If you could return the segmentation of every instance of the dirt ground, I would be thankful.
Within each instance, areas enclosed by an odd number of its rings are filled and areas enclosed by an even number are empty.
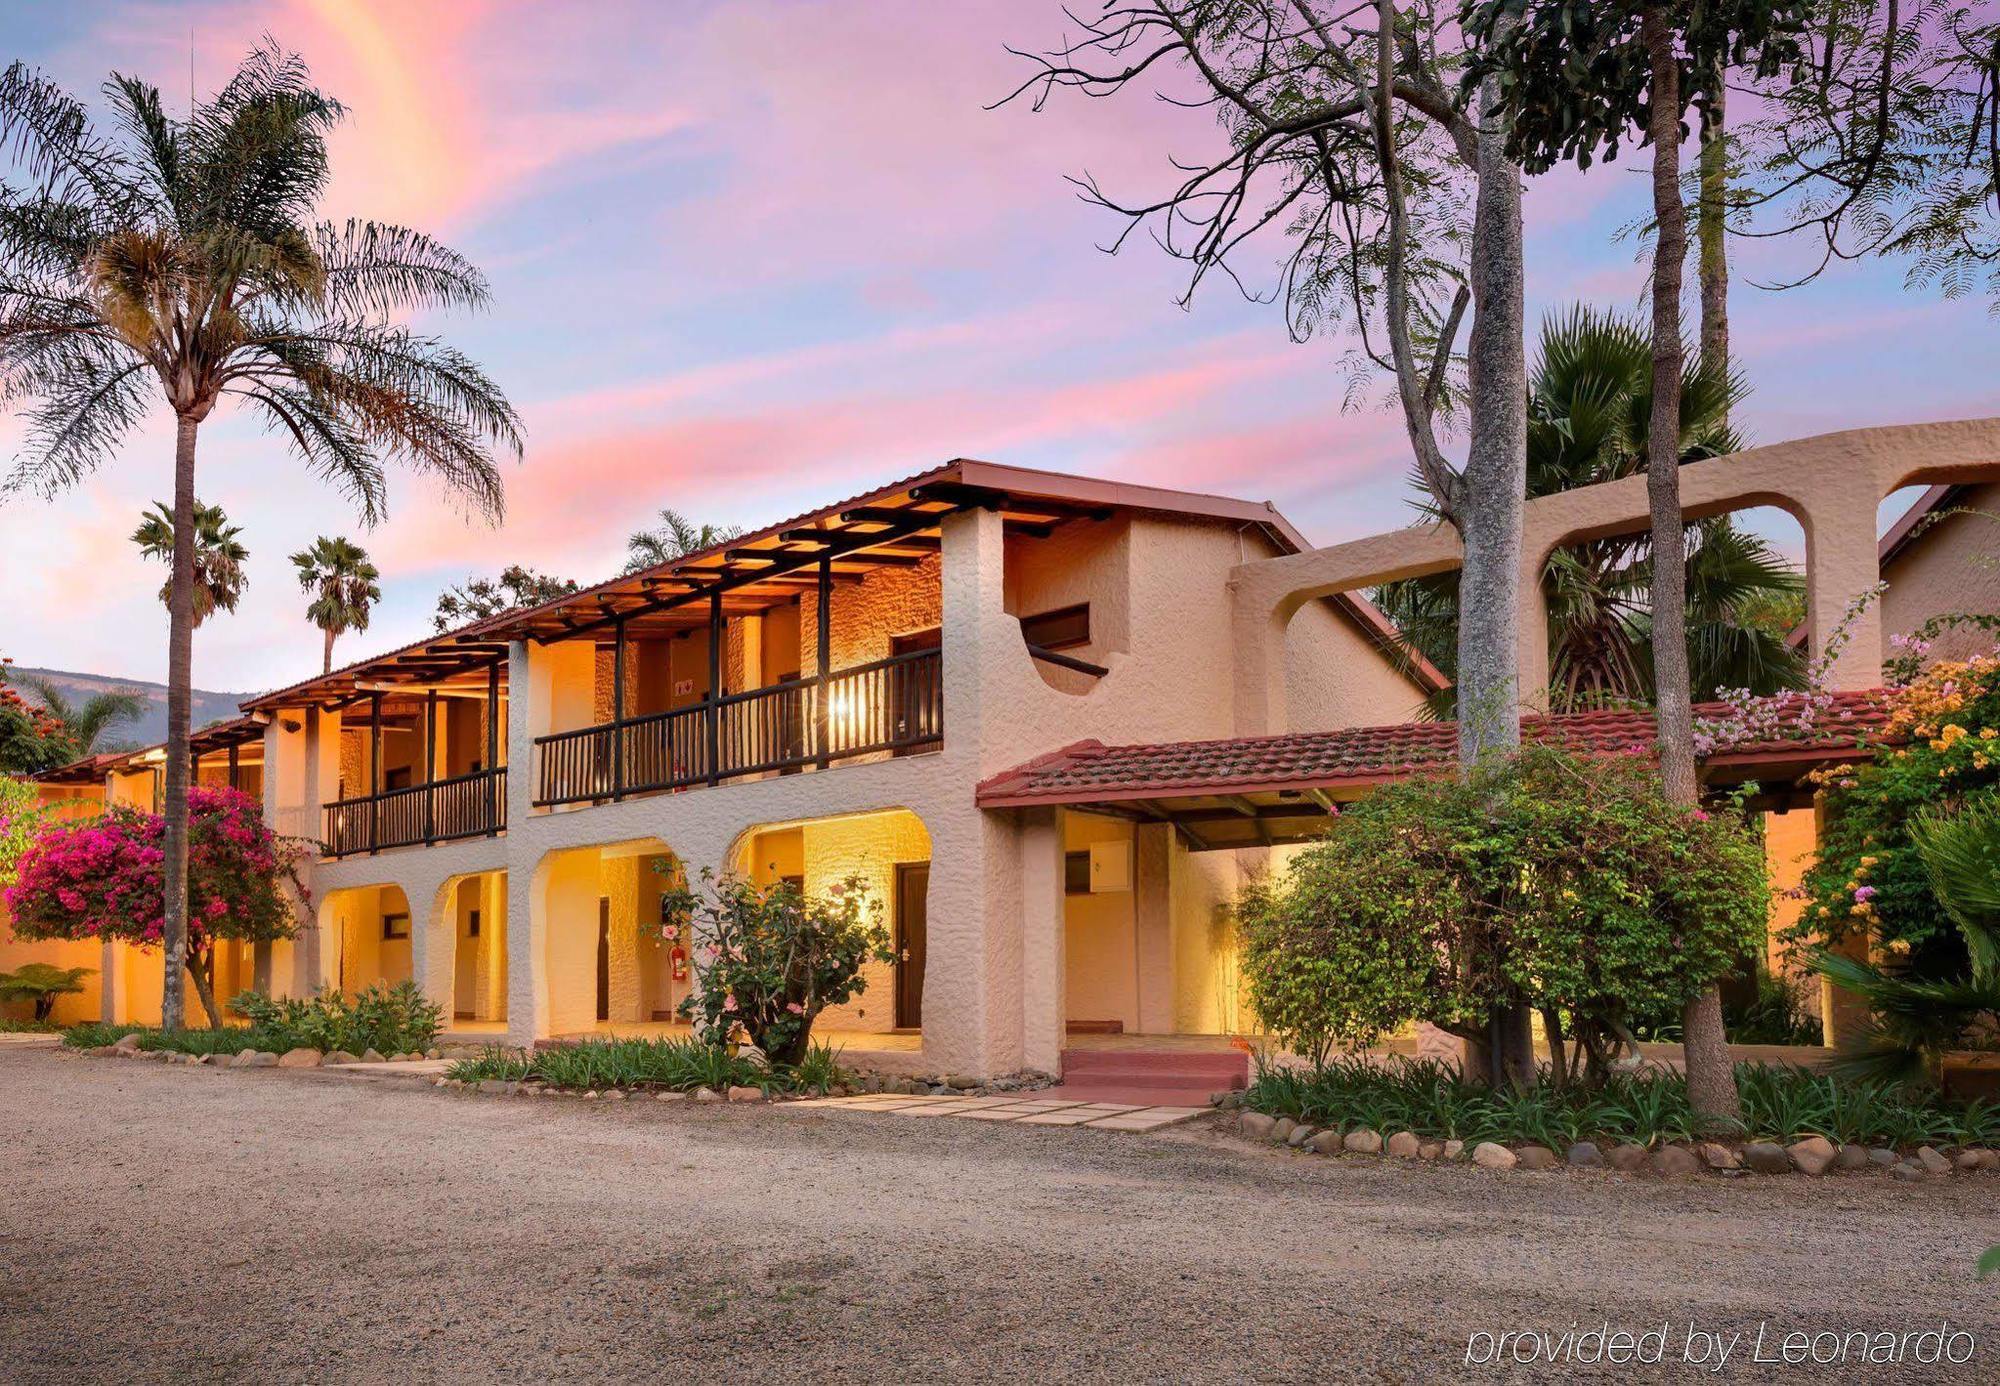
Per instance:
[[[2000,1380],[2000,1285],[1971,1278],[1977,1249],[2000,1239],[2000,1175],[1911,1187],[1874,1177],[1662,1183],[1601,1173],[1510,1174],[1299,1156],[1245,1146],[1204,1121],[1165,1137],[828,1112],[485,1098],[424,1086],[270,1070],[233,1072],[0,1049],[0,1091],[11,1127],[0,1211],[0,1379],[43,1381],[921,1380],[1317,1381],[1655,1375],[1612,1366],[1556,1371],[1465,1364],[1475,1332],[1662,1328],[1668,1364],[1681,1361],[1689,1330],[1744,1334],[1721,1380],[1821,1378],[1826,1369],[1751,1362],[1760,1322],[1768,1357],[1788,1332],[1962,1328],[1977,1336],[1971,1363],[1867,1371],[1870,1380]]]

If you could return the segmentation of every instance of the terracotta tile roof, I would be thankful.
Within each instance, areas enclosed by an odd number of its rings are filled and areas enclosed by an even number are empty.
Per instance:
[[[1183,797],[1289,789],[1357,787],[1451,765],[1456,761],[1456,723],[1428,722],[1219,740],[1113,746],[1084,740],[991,777],[978,786],[977,800],[982,807]],[[1733,747],[1708,759],[1709,766],[1752,765],[1807,753],[1837,755],[1855,749],[1860,732],[1881,725],[1886,715],[1880,690],[1836,694],[1828,717],[1817,730],[1799,728],[1799,707],[1783,715],[1781,735]],[[1650,711],[1608,711],[1523,719],[1522,733],[1528,743],[1561,743],[1587,753],[1618,754],[1654,750],[1653,719]],[[1696,715],[1720,719],[1728,711],[1722,704],[1703,704]]]

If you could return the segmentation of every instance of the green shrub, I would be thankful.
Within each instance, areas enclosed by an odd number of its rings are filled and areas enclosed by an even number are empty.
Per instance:
[[[1689,810],[1667,802],[1654,771],[1637,756],[1581,757],[1551,746],[1483,762],[1469,777],[1419,776],[1382,788],[1342,813],[1323,840],[1295,856],[1283,878],[1258,882],[1239,897],[1237,915],[1251,1000],[1264,1024],[1294,1051],[1316,1060],[1334,1046],[1360,1048],[1411,1021],[1425,1021],[1467,1039],[1482,1039],[1496,1010],[1526,1005],[1565,1025],[1584,1062],[1557,1064],[1557,1077],[1582,1066],[1601,1076],[1608,1051],[1638,1016],[1679,1007],[1761,941],[1768,904],[1761,845],[1732,811]]]
[[[1582,1139],[1610,1139],[1647,1145],[1692,1138],[1698,1131],[1681,1074],[1659,1071],[1610,1075],[1595,1088],[1543,1084],[1526,1091],[1496,1090],[1466,1080],[1455,1065],[1439,1061],[1340,1057],[1316,1071],[1260,1065],[1245,1102],[1253,1109],[1335,1129],[1408,1130],[1427,1138],[1545,1144],[1558,1149]],[[2000,1142],[2000,1106],[1980,1100],[1958,1101],[1924,1090],[1847,1079],[1783,1065],[1743,1064],[1737,1067],[1744,1137],[1787,1142],[1818,1134],[1840,1144],[1921,1145],[1981,1145]]]
[[[735,1085],[782,1092],[822,1092],[850,1077],[837,1063],[837,1054],[825,1043],[812,1045],[798,1065],[765,1065],[694,1038],[673,1037],[653,1039],[593,1039],[531,1051],[489,1047],[475,1057],[454,1061],[446,1074],[457,1081],[536,1081],[567,1089],[651,1088],[685,1092],[704,1087],[719,1091]]]
[[[1801,1046],[1819,1046],[1824,1040],[1823,1023],[1797,987],[1760,965],[1756,970],[1754,994],[1746,1001],[1734,1001],[1724,995],[1724,1029],[1731,1043]]]
[[[414,983],[405,981],[389,988],[374,984],[351,998],[340,992],[325,992],[308,999],[273,1000],[256,992],[243,992],[233,999],[230,1007],[248,1020],[250,1028],[270,1041],[264,1047],[277,1052],[302,1047],[328,1052],[341,1049],[358,1055],[371,1048],[385,1055],[425,1050],[433,1043],[443,1024],[442,1007],[426,998]]]
[[[128,1034],[143,1033],[148,1027],[132,1024],[110,1024],[99,1022],[84,1022],[65,1028],[62,1032],[62,1042],[65,1047],[84,1049],[96,1048],[113,1044]]]
[[[863,878],[856,875],[836,883],[823,895],[808,896],[788,881],[765,888],[733,875],[719,877],[704,869],[698,891],[674,879],[662,895],[662,913],[670,939],[693,926],[696,987],[679,1008],[703,1035],[725,1043],[740,1026],[773,1065],[795,1065],[807,1056],[812,1025],[824,1007],[843,1004],[867,989],[862,969],[869,962],[893,962],[879,902],[869,898]],[[655,869],[674,873],[679,867],[663,862]]]

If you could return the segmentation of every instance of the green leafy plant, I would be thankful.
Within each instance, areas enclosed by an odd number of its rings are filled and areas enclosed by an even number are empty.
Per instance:
[[[1588,757],[1546,746],[1483,762],[1465,779],[1425,775],[1384,787],[1340,815],[1325,838],[1294,857],[1284,877],[1255,883],[1236,902],[1244,971],[1258,1016],[1292,1050],[1318,1063],[1335,1046],[1359,1048],[1413,1021],[1425,1021],[1463,1037],[1481,1040],[1496,1009],[1526,1004],[1541,1012],[1553,1043],[1552,1078],[1602,1080],[1633,1016],[1678,1008],[1761,939],[1768,899],[1760,844],[1732,811],[1684,810],[1668,804],[1652,771],[1636,756]]]
[[[671,1037],[655,1039],[592,1039],[530,1051],[491,1046],[475,1056],[454,1061],[446,1073],[457,1081],[536,1081],[567,1089],[650,1088],[684,1092],[704,1087],[718,1092],[736,1085],[783,1092],[824,1092],[852,1077],[838,1063],[838,1054],[824,1043],[812,1044],[797,1065],[767,1065],[696,1038]]]
[[[10,973],[0,973],[0,1001],[31,1001],[34,1021],[39,1024],[47,1021],[60,996],[81,993],[84,989],[82,979],[95,974],[95,969],[87,967],[61,968],[46,963],[35,962],[24,965]]]
[[[233,998],[231,1008],[245,1017],[251,1030],[272,1042],[263,1046],[278,1051],[300,1047],[359,1054],[371,1048],[383,1054],[423,1051],[433,1043],[443,1024],[442,1007],[428,999],[414,983],[405,981],[390,987],[372,985],[351,998],[335,990],[311,997],[274,1000],[251,990]]]
[[[85,1022],[64,1028],[61,1035],[63,1046],[71,1048],[84,1049],[97,1048],[113,1044],[128,1034],[144,1033],[148,1027],[132,1024],[113,1024],[98,1022]]]
[[[682,884],[673,863],[655,865],[673,881],[663,894],[664,930],[672,937],[693,926],[696,987],[679,1008],[704,1037],[724,1043],[740,1027],[774,1066],[795,1066],[807,1058],[812,1025],[824,1007],[842,1004],[865,990],[864,965],[893,961],[879,901],[871,900],[859,875],[837,882],[823,895],[809,896],[787,881],[762,888],[740,877],[703,870],[699,890]]]
[[[1544,1144],[1559,1149],[1584,1138],[1650,1145],[1691,1139],[1699,1130],[1683,1074],[1658,1070],[1611,1074],[1597,1087],[1545,1083],[1524,1091],[1496,1090],[1468,1079],[1455,1065],[1438,1061],[1337,1056],[1316,1071],[1261,1062],[1245,1100],[1249,1108],[1333,1129],[1409,1130],[1423,1138]],[[1740,1136],[1788,1143],[1815,1134],[1843,1144],[1970,1146],[2000,1142],[2000,1109],[1988,1101],[1958,1101],[1936,1092],[1777,1065],[1741,1064],[1735,1070],[1743,1111]]]
[[[1932,812],[1918,816],[1909,826],[1910,842],[1927,872],[1936,901],[1957,926],[1969,966],[1956,977],[1915,977],[1905,968],[1823,953],[1814,958],[1817,970],[1866,1000],[1872,1013],[1858,1040],[1838,1060],[1843,1069],[1898,1080],[1935,1080],[1940,1076],[1945,1054],[1954,1048],[1988,1044],[2000,1020],[2000,796],[1987,792],[1956,813]]]

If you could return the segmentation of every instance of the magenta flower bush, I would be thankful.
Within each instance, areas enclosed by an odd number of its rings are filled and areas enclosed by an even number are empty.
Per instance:
[[[165,825],[163,817],[116,805],[95,819],[45,824],[19,857],[14,883],[4,891],[16,933],[24,938],[122,941],[148,948],[160,945],[164,932],[163,843]],[[291,937],[298,928],[293,901],[307,899],[297,868],[308,848],[270,831],[255,800],[232,789],[199,787],[190,789],[188,970],[213,1026],[222,1024],[213,993],[214,948],[219,940],[262,941]]]

